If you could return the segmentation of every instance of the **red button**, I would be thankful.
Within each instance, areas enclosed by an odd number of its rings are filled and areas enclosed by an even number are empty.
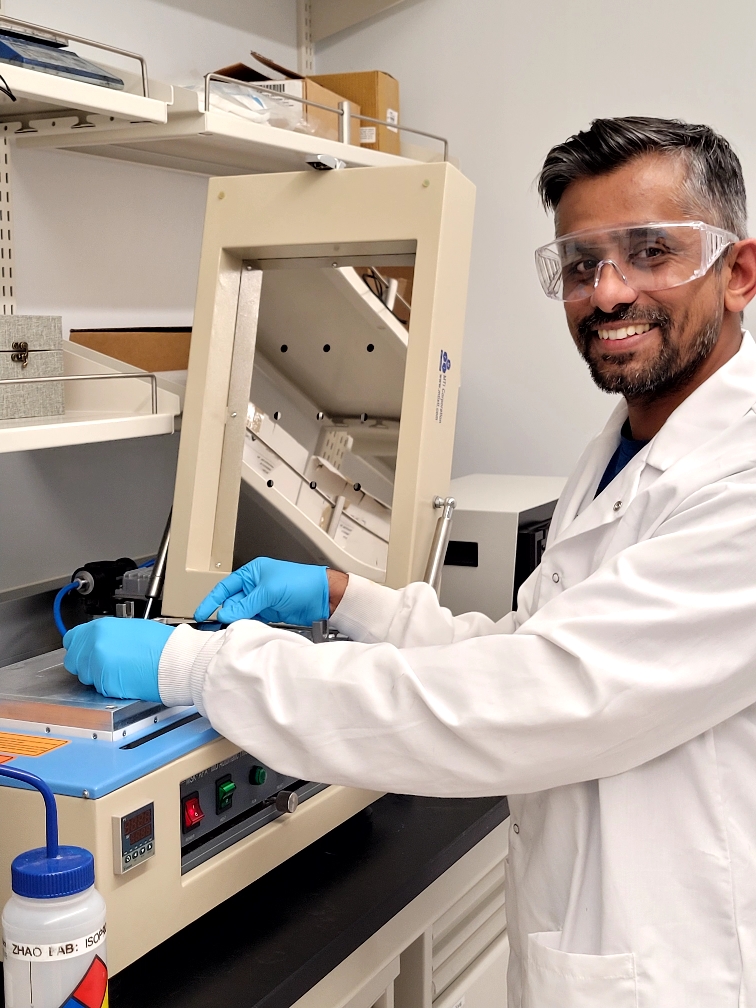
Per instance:
[[[200,805],[199,798],[195,796],[185,800],[183,809],[184,827],[187,830],[197,826],[205,816]]]

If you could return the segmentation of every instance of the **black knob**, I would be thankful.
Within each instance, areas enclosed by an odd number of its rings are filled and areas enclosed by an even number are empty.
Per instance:
[[[277,811],[284,813],[293,813],[298,806],[299,801],[299,797],[296,792],[288,790],[281,790],[276,794],[274,803]]]

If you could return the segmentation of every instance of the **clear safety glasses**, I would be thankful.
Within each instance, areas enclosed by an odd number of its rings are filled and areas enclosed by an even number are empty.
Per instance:
[[[700,221],[679,222],[654,222],[615,228],[579,231],[566,235],[536,250],[536,268],[544,292],[551,298],[563,301],[573,301],[588,298],[599,284],[602,269],[607,266],[613,268],[627,286],[637,291],[653,291],[673,288],[704,276],[728,247],[739,240],[736,235]]]

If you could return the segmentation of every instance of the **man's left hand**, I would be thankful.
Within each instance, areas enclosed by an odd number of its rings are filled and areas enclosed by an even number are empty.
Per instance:
[[[160,702],[158,683],[158,666],[163,649],[174,628],[151,620],[104,617],[78,626],[68,631],[63,638],[63,645],[67,650],[64,664],[66,669],[76,675],[85,685],[93,685],[98,692],[108,697],[137,699]]]

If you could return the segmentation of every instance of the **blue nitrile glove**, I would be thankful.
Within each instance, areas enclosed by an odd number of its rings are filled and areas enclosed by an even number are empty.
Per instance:
[[[217,619],[226,624],[242,619],[260,618],[264,622],[281,622],[305,626],[329,617],[329,588],[325,567],[295,563],[259,557],[234,572],[221,581],[198,606],[195,612],[195,621],[202,622],[209,619],[215,609],[221,606]]]
[[[62,645],[68,650],[64,662],[66,669],[79,677],[82,683],[94,686],[98,692],[108,697],[136,699],[161,702],[158,687],[158,665],[165,644],[175,628],[151,620],[104,617],[75,627],[65,634]]]

